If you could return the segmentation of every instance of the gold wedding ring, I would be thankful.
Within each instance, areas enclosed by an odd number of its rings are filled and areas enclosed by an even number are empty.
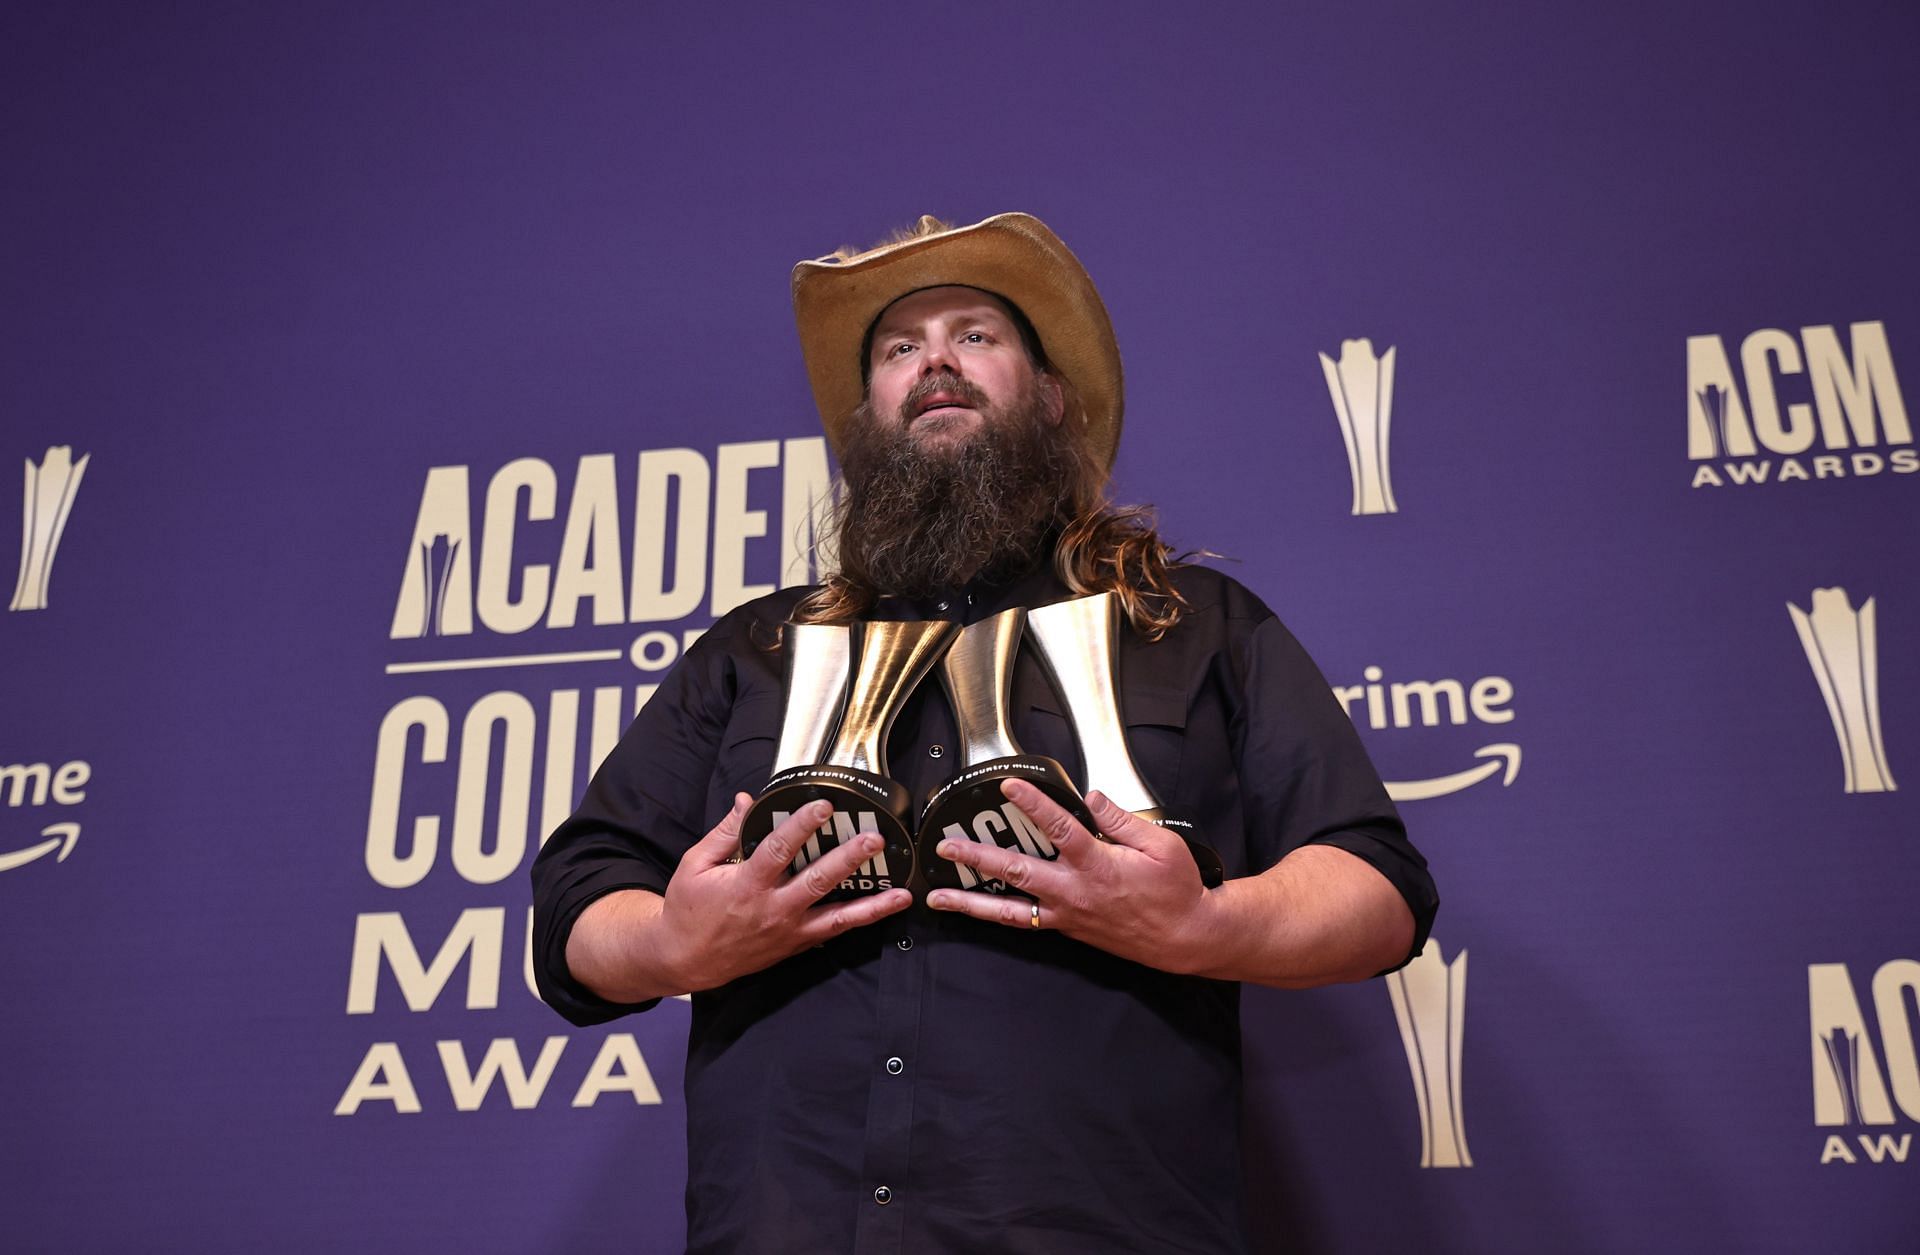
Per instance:
[[[1040,908],[1038,902],[1031,903],[1030,926],[1034,929],[1041,929],[1040,914]]]

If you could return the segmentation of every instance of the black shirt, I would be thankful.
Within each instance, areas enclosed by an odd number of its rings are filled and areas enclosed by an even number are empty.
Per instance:
[[[689,1250],[739,1252],[1224,1252],[1245,1250],[1239,1127],[1240,1061],[1238,984],[1169,974],[1110,955],[1051,931],[1015,930],[918,906],[694,999],[686,1075]],[[1407,899],[1417,924],[1409,959],[1423,946],[1438,901],[1432,881],[1325,679],[1271,611],[1229,576],[1189,566],[1175,576],[1192,609],[1159,643],[1123,628],[1117,670],[1130,749],[1167,811],[1192,817],[1233,877],[1258,874],[1304,843],[1347,849],[1381,871]],[[573,920],[600,894],[631,887],[663,892],[681,854],[724,816],[736,791],[757,793],[769,777],[781,710],[782,656],[768,647],[805,589],[788,589],[735,609],[690,648],[595,775],[578,810],[546,843],[535,863],[535,973],[543,998],[582,1026],[648,1007],[606,1003],[571,979],[563,956]],[[919,802],[958,769],[953,719],[937,683],[925,682],[904,705],[888,743],[889,771]],[[1025,751],[1053,757],[1084,779],[1063,707],[1026,649],[1013,677],[1013,733]],[[883,603],[875,617],[980,620],[1010,606],[1044,606],[1071,594],[1044,568],[1006,587],[969,589],[936,604]]]

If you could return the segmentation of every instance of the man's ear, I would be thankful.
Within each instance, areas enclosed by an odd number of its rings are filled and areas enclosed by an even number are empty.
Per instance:
[[[1058,425],[1064,417],[1065,401],[1063,390],[1058,379],[1049,372],[1042,371],[1037,377],[1036,382],[1050,423]]]

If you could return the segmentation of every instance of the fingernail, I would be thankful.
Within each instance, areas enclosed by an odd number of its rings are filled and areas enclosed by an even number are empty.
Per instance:
[[[936,891],[929,895],[928,904],[931,908],[943,910],[948,909],[950,900],[947,891]]]
[[[943,840],[936,846],[936,854],[950,859],[955,852],[957,848],[956,844],[950,840]]]
[[[885,839],[878,834],[868,834],[862,841],[862,848],[871,853],[880,851],[885,845]]]
[[[809,804],[810,816],[823,821],[830,816],[833,810],[831,803],[824,800],[817,800]]]

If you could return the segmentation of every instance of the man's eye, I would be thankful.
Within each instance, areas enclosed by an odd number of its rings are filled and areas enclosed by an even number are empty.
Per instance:
[[[901,342],[890,347],[887,353],[887,357],[896,357],[907,351],[910,351],[913,346],[909,343],[905,342]]]
[[[978,331],[974,331],[965,334],[962,338],[964,342],[974,343],[975,342],[983,343],[988,342],[988,337],[983,333]]]

